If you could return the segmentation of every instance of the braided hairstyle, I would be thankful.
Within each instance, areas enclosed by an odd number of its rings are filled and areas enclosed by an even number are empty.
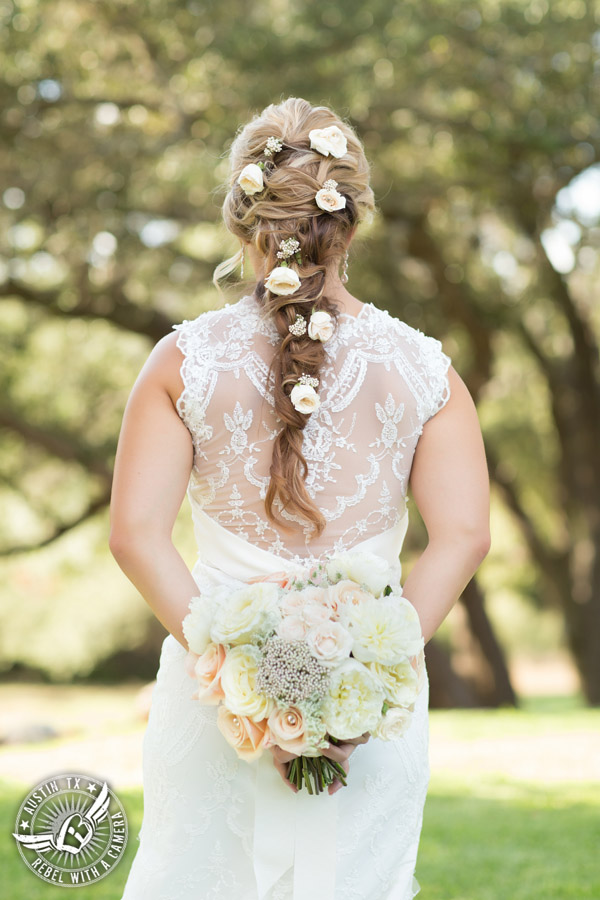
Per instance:
[[[270,520],[289,530],[290,517],[313,525],[313,536],[321,535],[326,523],[323,515],[308,493],[305,484],[308,468],[302,449],[304,428],[310,416],[294,409],[289,395],[302,374],[318,377],[325,360],[325,348],[321,341],[291,334],[289,327],[300,313],[307,321],[313,311],[327,311],[335,321],[338,310],[324,292],[327,273],[339,267],[355,227],[374,210],[373,193],[369,185],[369,166],[361,143],[352,128],[325,106],[314,107],[303,99],[290,98],[277,105],[270,105],[238,132],[231,147],[229,189],[223,204],[223,217],[227,229],[243,242],[252,244],[264,259],[264,276],[255,284],[254,295],[268,316],[272,317],[281,339],[273,358],[270,371],[274,393],[275,411],[283,426],[274,443],[269,486],[264,503]],[[281,241],[291,238],[300,242],[299,257],[293,255],[287,262],[298,274],[302,284],[294,293],[286,296],[273,293],[265,287],[265,276],[281,263],[277,256]],[[310,147],[309,131],[334,126],[342,130],[347,142],[347,152],[340,158],[324,155]],[[334,212],[325,212],[315,203],[315,195],[330,178],[338,183],[337,190],[347,198],[345,207]],[[263,191],[248,196],[236,181],[246,164],[263,162]],[[232,270],[241,255],[241,251],[215,269],[215,281]],[[272,136],[282,141],[282,149],[269,158],[264,153],[267,139]],[[286,515],[286,521],[274,510],[277,505]]]

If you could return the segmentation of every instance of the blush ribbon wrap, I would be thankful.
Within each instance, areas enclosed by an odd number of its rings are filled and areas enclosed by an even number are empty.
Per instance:
[[[258,900],[264,900],[277,881],[293,866],[293,900],[334,900],[336,875],[336,843],[338,812],[338,792],[331,796],[326,789],[319,795],[311,795],[304,788],[296,793],[286,786],[275,767],[270,752],[264,752],[258,759],[246,764],[255,768],[255,800],[253,858]],[[303,567],[252,545],[216,523],[191,498],[196,541],[200,551],[192,573],[201,595],[224,585],[236,589],[251,580],[284,571],[299,574]],[[399,567],[398,556],[408,524],[406,513],[393,528],[352,547],[352,552],[373,552]]]

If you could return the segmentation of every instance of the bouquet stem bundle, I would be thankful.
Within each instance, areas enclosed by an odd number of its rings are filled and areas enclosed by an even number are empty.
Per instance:
[[[345,787],[346,783],[346,773],[341,764],[327,757],[322,756],[316,757],[298,756],[290,762],[287,775],[289,781],[299,790],[305,786],[309,794],[319,794],[337,778]]]

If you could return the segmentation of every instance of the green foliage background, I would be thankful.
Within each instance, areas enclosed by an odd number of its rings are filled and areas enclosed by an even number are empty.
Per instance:
[[[565,641],[577,663],[588,699],[600,703],[600,411],[598,259],[600,208],[576,202],[582,172],[591,189],[600,177],[600,4],[591,0],[432,0],[321,2],[277,0],[251,5],[230,0],[121,2],[2,0],[0,4],[0,175],[0,539],[4,559],[0,566],[0,665],[19,660],[61,677],[85,673],[113,650],[149,640],[150,614],[108,557],[106,508],[115,443],[126,395],[151,346],[173,324],[222,302],[211,283],[213,267],[237,248],[219,222],[228,146],[238,126],[268,103],[294,95],[330,105],[357,128],[371,161],[378,216],[353,246],[350,289],[440,339],[477,400],[494,482],[494,548],[478,580],[501,631],[511,634],[515,597],[552,619],[550,642]],[[182,521],[178,541],[191,561],[190,531]],[[547,253],[549,238],[562,241],[562,257]],[[232,283],[227,299],[235,300],[246,288]]]

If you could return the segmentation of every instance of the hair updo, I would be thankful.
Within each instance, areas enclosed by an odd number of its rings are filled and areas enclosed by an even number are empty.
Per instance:
[[[313,311],[327,311],[335,320],[338,310],[324,292],[327,272],[338,268],[345,253],[354,228],[373,211],[374,199],[369,183],[369,166],[361,143],[351,127],[325,106],[314,107],[304,99],[290,98],[277,105],[270,105],[238,132],[231,146],[229,190],[223,204],[223,217],[227,229],[243,242],[251,244],[264,257],[264,276],[280,264],[277,255],[281,241],[291,238],[298,240],[300,261],[293,255],[287,262],[298,274],[302,285],[292,294],[283,297],[268,290],[262,277],[255,286],[254,295],[275,324],[281,340],[275,351],[270,371],[273,382],[275,411],[283,426],[274,443],[269,486],[265,501],[268,518],[288,529],[290,518],[313,524],[313,535],[320,536],[327,522],[308,493],[305,484],[308,468],[302,449],[304,428],[309,416],[294,409],[289,394],[303,373],[318,378],[325,359],[325,349],[321,341],[291,334],[289,327],[300,313],[307,321]],[[310,147],[309,131],[336,125],[347,140],[347,152],[340,158],[324,155]],[[324,212],[315,201],[315,195],[330,178],[337,182],[337,190],[347,198],[345,207],[334,212]],[[236,181],[246,164],[263,162],[263,191],[248,196]],[[215,280],[231,271],[240,258],[241,251],[215,269]],[[264,154],[267,141],[272,135],[282,141],[282,149],[270,157]],[[273,510],[276,498],[286,514],[285,520]]]

